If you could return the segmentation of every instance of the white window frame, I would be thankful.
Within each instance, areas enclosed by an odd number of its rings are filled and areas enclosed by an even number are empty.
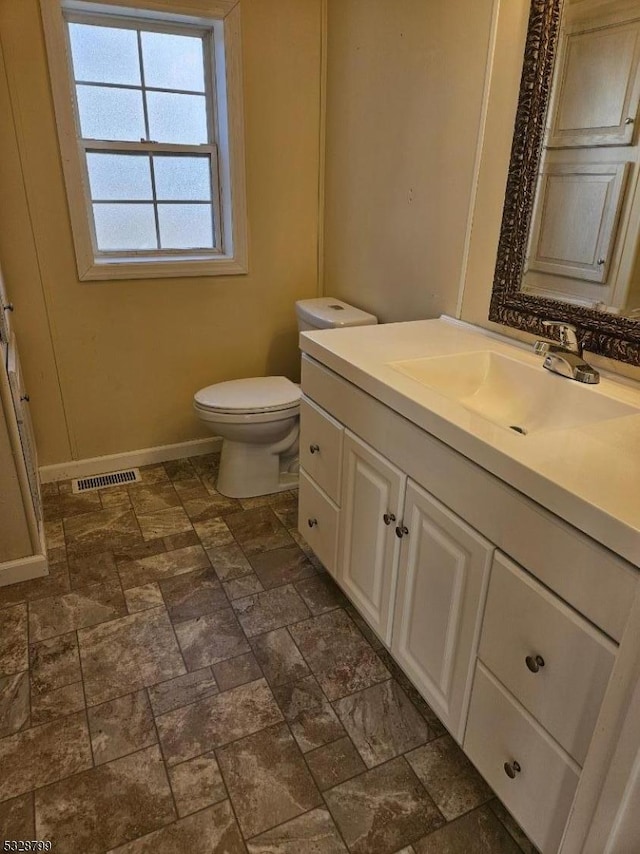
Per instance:
[[[97,0],[40,0],[50,71],[54,105],[78,269],[79,280],[99,280],[246,274],[248,262],[240,20],[240,0],[111,0],[106,4]],[[94,145],[79,138],[75,94],[65,13],[73,20],[115,17],[157,29],[185,27],[211,33],[214,68],[208,82],[215,115],[213,143],[207,146],[192,146],[194,152],[211,154],[213,172],[218,184],[213,194],[217,249],[210,251],[161,250],[112,254],[97,252],[86,162],[85,150],[131,151],[135,145],[110,141]],[[152,152],[185,151],[190,146],[149,143],[146,147]]]

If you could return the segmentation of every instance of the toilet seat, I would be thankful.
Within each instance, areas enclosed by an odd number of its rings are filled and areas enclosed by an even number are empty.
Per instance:
[[[229,420],[234,417],[265,415],[266,416],[286,417],[285,413],[298,412],[301,395],[300,387],[283,376],[241,379],[218,383],[199,390],[194,397],[194,408],[202,413],[211,413],[218,417],[229,416]],[[273,420],[267,417],[263,420]]]

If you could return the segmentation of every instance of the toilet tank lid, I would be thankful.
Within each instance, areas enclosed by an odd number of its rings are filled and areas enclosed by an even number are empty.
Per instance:
[[[240,379],[222,382],[201,389],[194,395],[195,403],[205,408],[225,412],[248,412],[276,410],[289,408],[299,402],[301,394],[299,386],[282,376]]]
[[[368,325],[373,325],[378,323],[377,317],[371,314],[332,297],[324,297],[312,299],[296,301],[296,312],[299,318],[318,328],[330,328]]]

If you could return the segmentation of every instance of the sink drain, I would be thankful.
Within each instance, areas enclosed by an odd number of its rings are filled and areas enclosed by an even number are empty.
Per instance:
[[[527,435],[527,430],[523,427],[516,425],[510,425],[509,428],[510,429],[522,435]]]

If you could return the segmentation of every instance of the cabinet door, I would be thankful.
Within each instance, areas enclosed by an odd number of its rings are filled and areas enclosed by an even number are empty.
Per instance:
[[[37,453],[29,406],[29,398],[25,391],[19,358],[14,335],[12,335],[8,351],[7,370],[25,464],[35,513],[38,520],[42,520],[42,504],[39,479]]]
[[[494,547],[479,534],[417,485],[409,481],[406,493],[404,521],[409,533],[404,537],[401,553],[394,621],[392,652],[407,674],[458,742],[462,742],[480,628]]]
[[[5,358],[11,336],[10,318],[12,309],[7,295],[1,269],[0,272],[0,351],[4,347]]]
[[[396,526],[400,524],[406,476],[383,457],[347,430],[344,442],[340,536],[339,582],[360,612],[385,643],[390,644],[393,607],[400,541],[395,532]]]

